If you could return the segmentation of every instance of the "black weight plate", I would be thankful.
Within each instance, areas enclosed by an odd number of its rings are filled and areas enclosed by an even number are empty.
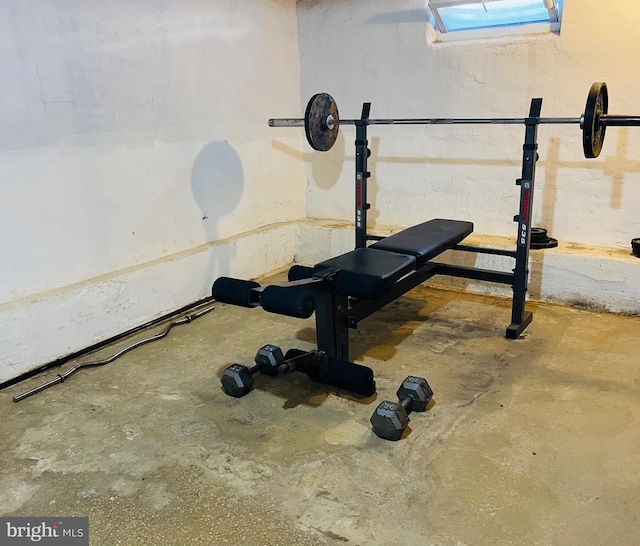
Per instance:
[[[531,227],[531,243],[546,242],[549,238],[547,234],[547,230],[545,228],[535,227]]]
[[[338,132],[338,125],[336,124],[330,129],[327,125],[327,120],[330,115],[336,121],[339,119],[337,106],[335,101],[328,93],[320,93],[313,96],[308,103],[305,114],[305,130],[307,139],[312,148],[319,151],[328,151],[334,144],[337,138]]]
[[[586,158],[597,158],[601,151],[605,136],[606,126],[600,124],[600,116],[608,113],[608,92],[606,83],[602,82],[596,82],[591,85],[586,104],[582,123],[583,137],[583,145],[584,153]]]
[[[633,238],[631,242],[633,255],[634,254],[636,257],[640,257],[640,238]]]
[[[537,242],[531,241],[530,244],[530,249],[538,250],[539,249],[544,249],[555,248],[559,245],[557,239],[551,238],[546,238],[546,240]]]

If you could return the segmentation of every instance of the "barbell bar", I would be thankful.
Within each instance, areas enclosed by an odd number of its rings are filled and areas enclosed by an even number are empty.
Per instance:
[[[340,119],[336,102],[328,93],[319,93],[312,97],[307,106],[304,119],[292,118],[269,119],[270,127],[304,127],[307,139],[312,148],[319,151],[328,151],[334,144],[337,138],[339,126],[360,124],[371,125],[433,125],[456,124],[484,124],[507,125],[526,124],[530,118],[449,118],[385,119]],[[583,147],[586,158],[598,158],[603,145],[606,127],[611,126],[640,126],[640,116],[622,115],[608,115],[608,90],[605,82],[594,82],[590,88],[583,115],[577,118],[567,117],[542,117],[533,119],[536,124],[579,124],[583,134]]]

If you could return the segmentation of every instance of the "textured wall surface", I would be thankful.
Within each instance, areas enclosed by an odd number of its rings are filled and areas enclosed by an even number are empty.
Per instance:
[[[605,10],[598,0],[567,1],[561,33],[451,43],[430,43],[424,0],[386,1],[300,0],[298,6],[301,71],[301,96],[303,104],[316,92],[328,92],[336,98],[342,118],[359,117],[363,101],[372,101],[371,117],[526,117],[532,97],[543,97],[543,116],[579,117],[583,111],[588,91],[593,80],[608,82],[611,113],[637,113],[640,109],[640,79],[635,71],[640,5],[629,1],[608,3]],[[435,216],[472,220],[480,234],[514,236],[518,193],[513,181],[519,177],[524,129],[520,126],[450,126],[370,127],[369,140],[372,149],[370,195],[373,224],[409,226]],[[628,249],[631,238],[640,236],[640,216],[636,213],[640,184],[640,132],[632,128],[609,128],[602,155],[593,161],[584,159],[579,125],[541,127],[539,133],[539,161],[534,222],[547,228],[554,237],[566,242]],[[353,217],[353,128],[346,127],[331,152],[308,154],[308,209],[310,217],[349,220]]]
[[[267,128],[269,117],[300,117],[309,96],[322,90],[336,97],[343,118],[358,117],[363,101],[372,101],[372,117],[524,117],[532,97],[544,97],[543,115],[579,117],[592,81],[609,83],[611,113],[638,113],[640,80],[635,71],[640,6],[630,1],[611,3],[604,14],[597,0],[567,1],[561,34],[433,44],[423,1],[289,0],[95,2],[8,1],[0,25],[0,58],[5,73],[0,98],[0,381],[106,338],[208,294],[211,281],[224,273],[248,279],[297,260],[309,263],[349,249],[354,239],[343,223],[353,218],[353,128],[344,128],[330,153],[311,152],[300,130]],[[568,303],[577,302],[606,309],[640,313],[640,270],[628,256],[629,240],[639,236],[640,132],[632,128],[609,129],[602,156],[595,160],[584,160],[578,126],[541,127],[534,224],[545,227],[562,243],[557,255],[539,254],[532,263],[532,297]],[[516,126],[441,126],[437,127],[372,127],[369,195],[371,227],[388,232],[435,217],[473,220],[478,238],[514,237],[523,128]],[[330,232],[312,227],[316,218],[328,224]]]
[[[8,1],[0,19],[0,56],[4,73],[0,103],[0,238],[2,255],[0,281],[0,378],[83,347],[206,295],[215,276],[228,272],[257,274],[292,261],[292,243],[276,244],[268,256],[240,255],[212,251],[207,245],[274,224],[304,217],[303,167],[299,161],[273,153],[267,121],[274,111],[299,106],[299,65],[295,4],[294,0],[242,1],[225,0],[177,2],[162,0],[99,2]],[[194,275],[192,261],[176,262],[195,253],[208,258],[198,260],[199,272]],[[300,148],[302,136],[292,131],[283,142]],[[132,282],[131,271],[142,271],[146,282]],[[174,267],[161,267],[162,261],[173,261]]]

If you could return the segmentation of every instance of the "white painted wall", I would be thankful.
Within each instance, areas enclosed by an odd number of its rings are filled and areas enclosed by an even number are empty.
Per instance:
[[[0,64],[3,73],[0,103],[0,381],[125,330],[209,294],[212,280],[223,273],[250,277],[291,262],[293,255],[291,222],[304,216],[303,168],[300,161],[274,152],[267,120],[274,112],[300,108],[298,43],[294,0],[144,0],[140,1],[5,0],[0,18]],[[295,130],[279,139],[284,145],[300,149],[303,137]],[[243,245],[233,239],[251,232]]]
[[[611,113],[639,113],[640,77],[635,69],[639,44],[640,4],[633,1],[567,0],[561,35],[547,35],[516,39],[440,44],[428,43],[425,1],[301,0],[298,4],[302,103],[321,90],[334,95],[343,118],[359,117],[363,101],[372,101],[372,117],[526,117],[531,97],[544,97],[543,115],[577,117],[582,113],[591,82],[606,81],[609,85]],[[370,167],[373,177],[369,186],[372,225],[407,226],[435,217],[472,220],[477,233],[513,237],[516,227],[511,218],[517,213],[518,190],[513,182],[519,177],[524,129],[519,126],[457,126],[371,127],[369,133],[372,152]],[[640,131],[630,128],[609,128],[602,156],[594,160],[584,159],[579,126],[541,126],[534,224],[546,227],[561,242],[630,250],[630,239],[640,236]],[[353,216],[353,128],[346,127],[335,146],[328,154],[305,152],[308,169],[307,206],[309,217],[349,221]],[[280,112],[283,117],[298,114],[290,107]],[[290,130],[280,129],[277,138],[285,138]]]
[[[289,263],[295,255],[307,264],[352,246],[352,235],[339,221],[319,229],[301,217],[351,221],[353,214],[353,129],[345,128],[332,152],[310,153],[299,130],[267,128],[269,116],[299,116],[311,94],[323,90],[335,95],[344,117],[358,117],[363,100],[371,101],[375,117],[476,116],[525,116],[531,96],[544,96],[544,115],[579,116],[592,80],[605,80],[610,84],[611,112],[637,112],[640,81],[634,70],[640,7],[631,1],[603,4],[595,0],[567,0],[562,35],[479,43],[428,44],[424,0],[385,1],[327,0],[144,0],[140,1],[6,0],[0,23],[0,62],[3,72],[0,107],[0,382],[207,295],[213,278],[227,273],[249,279]],[[640,184],[640,131],[610,128],[602,157],[589,161],[583,159],[578,127],[541,127],[535,222],[548,228],[567,250],[551,259],[536,258],[535,296],[562,302],[582,296],[598,304],[615,293],[613,309],[639,313],[638,270],[623,252],[632,237],[640,236],[640,218],[636,212]],[[523,129],[519,127],[371,128],[371,220],[380,230],[395,229],[438,216],[473,220],[478,236],[513,236]],[[590,253],[587,266],[570,245],[606,249]],[[623,255],[624,267],[610,269],[607,260]],[[607,281],[600,293],[590,287]],[[300,185],[307,168],[308,185]]]

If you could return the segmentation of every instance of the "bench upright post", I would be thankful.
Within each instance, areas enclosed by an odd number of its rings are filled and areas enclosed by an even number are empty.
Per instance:
[[[329,359],[349,361],[349,331],[347,319],[349,306],[348,296],[338,294],[333,290],[320,290],[316,297],[317,303],[315,314],[316,318],[316,338],[318,350],[323,351]]]
[[[368,239],[367,228],[367,210],[371,207],[367,200],[367,179],[371,176],[367,169],[367,162],[370,152],[368,148],[367,131],[367,125],[363,122],[369,118],[371,103],[364,103],[362,111],[361,119],[355,122],[356,129],[355,152],[356,152],[355,161],[355,248],[364,248]]]
[[[513,287],[512,312],[511,323],[506,331],[506,338],[516,339],[532,320],[532,313],[525,310],[525,303],[528,286],[529,268],[529,250],[531,235],[531,228],[536,164],[538,157],[537,133],[542,103],[542,98],[534,98],[531,102],[529,116],[525,121],[525,140],[523,148],[522,176],[515,183],[520,186],[520,201],[519,214],[514,218],[518,223],[518,228]]]

